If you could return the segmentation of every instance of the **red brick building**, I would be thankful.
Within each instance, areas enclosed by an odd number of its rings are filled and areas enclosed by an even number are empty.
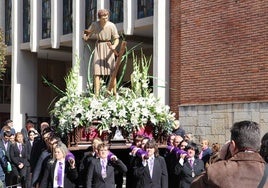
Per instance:
[[[216,115],[212,111],[222,105],[226,105],[219,108],[229,111],[225,118],[221,119],[225,125],[241,119],[247,119],[259,121],[263,126],[268,124],[268,115],[267,111],[268,91],[268,2],[257,0],[248,1],[242,0],[230,0],[226,1],[212,0],[201,1],[191,0],[171,0],[170,5],[170,39],[171,43],[170,52],[170,85],[172,89],[170,91],[170,101],[171,109],[176,112],[179,106],[179,115],[188,130],[194,132],[202,137],[211,134],[212,121],[214,116],[216,122]],[[213,117],[200,117],[200,111],[204,114],[211,113]],[[198,126],[209,127],[207,131],[198,131]],[[235,114],[241,110],[247,113],[245,115]],[[198,118],[193,122],[189,123],[189,117],[194,118]],[[198,108],[209,108],[210,110],[201,110]],[[192,115],[189,115],[189,106],[191,111]],[[215,140],[220,139],[213,136]]]

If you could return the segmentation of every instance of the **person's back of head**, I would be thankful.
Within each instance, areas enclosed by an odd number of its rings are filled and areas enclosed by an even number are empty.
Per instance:
[[[194,138],[192,133],[188,132],[190,133],[186,133],[185,136],[185,138],[183,138],[187,141],[191,141],[194,142]]]
[[[219,143],[213,143],[211,148],[213,153],[215,153],[219,152],[221,147]]]
[[[6,125],[12,127],[13,127],[13,121],[10,119],[6,120],[4,123],[4,127]]]
[[[1,130],[1,132],[11,131],[11,127],[7,125],[5,125]]]
[[[231,141],[232,139],[235,143],[238,150],[239,151],[243,151],[248,150],[253,151],[257,151],[260,145],[260,130],[259,126],[256,122],[250,121],[243,121],[235,123],[234,124],[231,129]]]
[[[8,140],[6,139],[10,138],[11,134],[12,136],[11,131],[11,127],[7,125],[5,125],[1,130],[1,139]]]
[[[26,131],[28,132],[30,129],[35,127],[34,122],[31,120],[27,120],[25,124]]]
[[[11,132],[12,131],[7,131],[9,130],[3,132],[3,134],[4,137],[10,137],[12,135]]]
[[[268,163],[268,133],[267,133],[262,137],[261,141],[260,154],[267,163]]]
[[[44,129],[45,129],[50,126],[49,125],[47,122],[42,122],[40,125],[40,129],[41,135],[43,133]]]

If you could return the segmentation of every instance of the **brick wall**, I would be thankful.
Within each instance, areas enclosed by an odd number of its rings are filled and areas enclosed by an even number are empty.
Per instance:
[[[241,0],[171,0],[170,5],[170,29],[171,33],[170,70],[170,102],[171,110],[178,112],[178,105],[193,104],[201,104],[231,102],[256,101],[268,100],[268,1],[252,0],[251,1]]]

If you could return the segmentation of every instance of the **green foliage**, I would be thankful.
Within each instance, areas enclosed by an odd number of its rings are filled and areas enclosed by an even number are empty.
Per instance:
[[[67,97],[70,96],[77,95],[78,88],[79,82],[79,75],[80,65],[80,61],[78,58],[75,64],[68,75],[66,76],[64,80],[65,80],[66,86],[66,93]]]
[[[47,79],[45,76],[42,76],[43,84],[47,85],[48,86],[61,97],[62,97],[66,95],[65,92],[60,89],[51,82],[48,80]]]
[[[143,43],[138,43],[138,44],[129,49],[126,49],[126,51],[122,58],[121,62],[123,65],[122,69],[122,73],[119,78],[117,82],[117,87],[119,87],[120,86],[125,74],[128,63],[128,58],[131,53],[134,54],[134,50]]]
[[[140,60],[133,52],[133,72],[131,76],[131,85],[132,89],[136,94],[138,96],[144,97],[148,97],[151,92],[150,88],[149,87],[149,76],[148,74],[150,66],[151,60],[151,55],[148,60],[141,49],[141,55]]]
[[[94,92],[93,83],[93,75],[91,74],[92,70],[91,72],[92,65],[91,67],[92,63],[90,62],[92,62],[94,55],[94,51],[96,50],[92,50],[89,44],[87,44],[87,46],[89,50],[90,55],[88,63],[87,78],[88,85],[87,87],[89,88],[87,88],[90,93],[93,93]]]
[[[7,63],[5,58],[6,54],[6,48],[7,48],[4,42],[4,37],[2,29],[0,27],[0,80],[2,80],[2,78],[6,70],[6,63]]]

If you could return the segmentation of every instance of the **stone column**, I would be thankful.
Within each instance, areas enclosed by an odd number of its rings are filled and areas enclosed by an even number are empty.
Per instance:
[[[37,107],[37,60],[36,54],[33,54],[28,51],[24,51],[20,50],[20,46],[23,40],[22,36],[23,26],[23,1],[19,0],[12,0],[12,47],[12,65],[11,92],[11,118],[14,122],[14,126],[17,131],[21,130],[25,123],[25,113],[28,113],[28,115],[35,116],[36,115]]]
[[[169,1],[158,0],[154,0],[154,6],[153,35],[153,74],[154,78],[155,78],[153,83],[154,87],[154,92],[155,96],[160,98],[164,105],[165,104],[169,104],[169,48]]]
[[[63,0],[51,0],[51,44],[52,48],[59,48],[60,46],[60,38],[63,32]]]
[[[72,38],[73,42],[72,51],[73,51],[72,55],[72,59],[73,65],[79,61],[80,61],[80,66],[79,81],[80,85],[79,86],[79,90],[80,92],[86,88],[87,80],[87,70],[88,64],[87,66],[88,60],[88,50],[84,49],[87,48],[86,44],[83,40],[82,38],[83,34],[83,30],[85,29],[85,1],[77,1],[73,0],[73,33]]]
[[[31,0],[30,2],[31,4],[31,11],[30,16],[31,14],[30,35],[30,48],[32,52],[37,52],[39,47],[39,42],[41,38],[42,28],[42,13],[41,15],[42,9],[42,1]]]
[[[129,1],[124,1],[124,13],[123,24],[124,34],[129,35],[133,35],[135,21],[137,17],[137,1],[133,0],[127,0]]]

